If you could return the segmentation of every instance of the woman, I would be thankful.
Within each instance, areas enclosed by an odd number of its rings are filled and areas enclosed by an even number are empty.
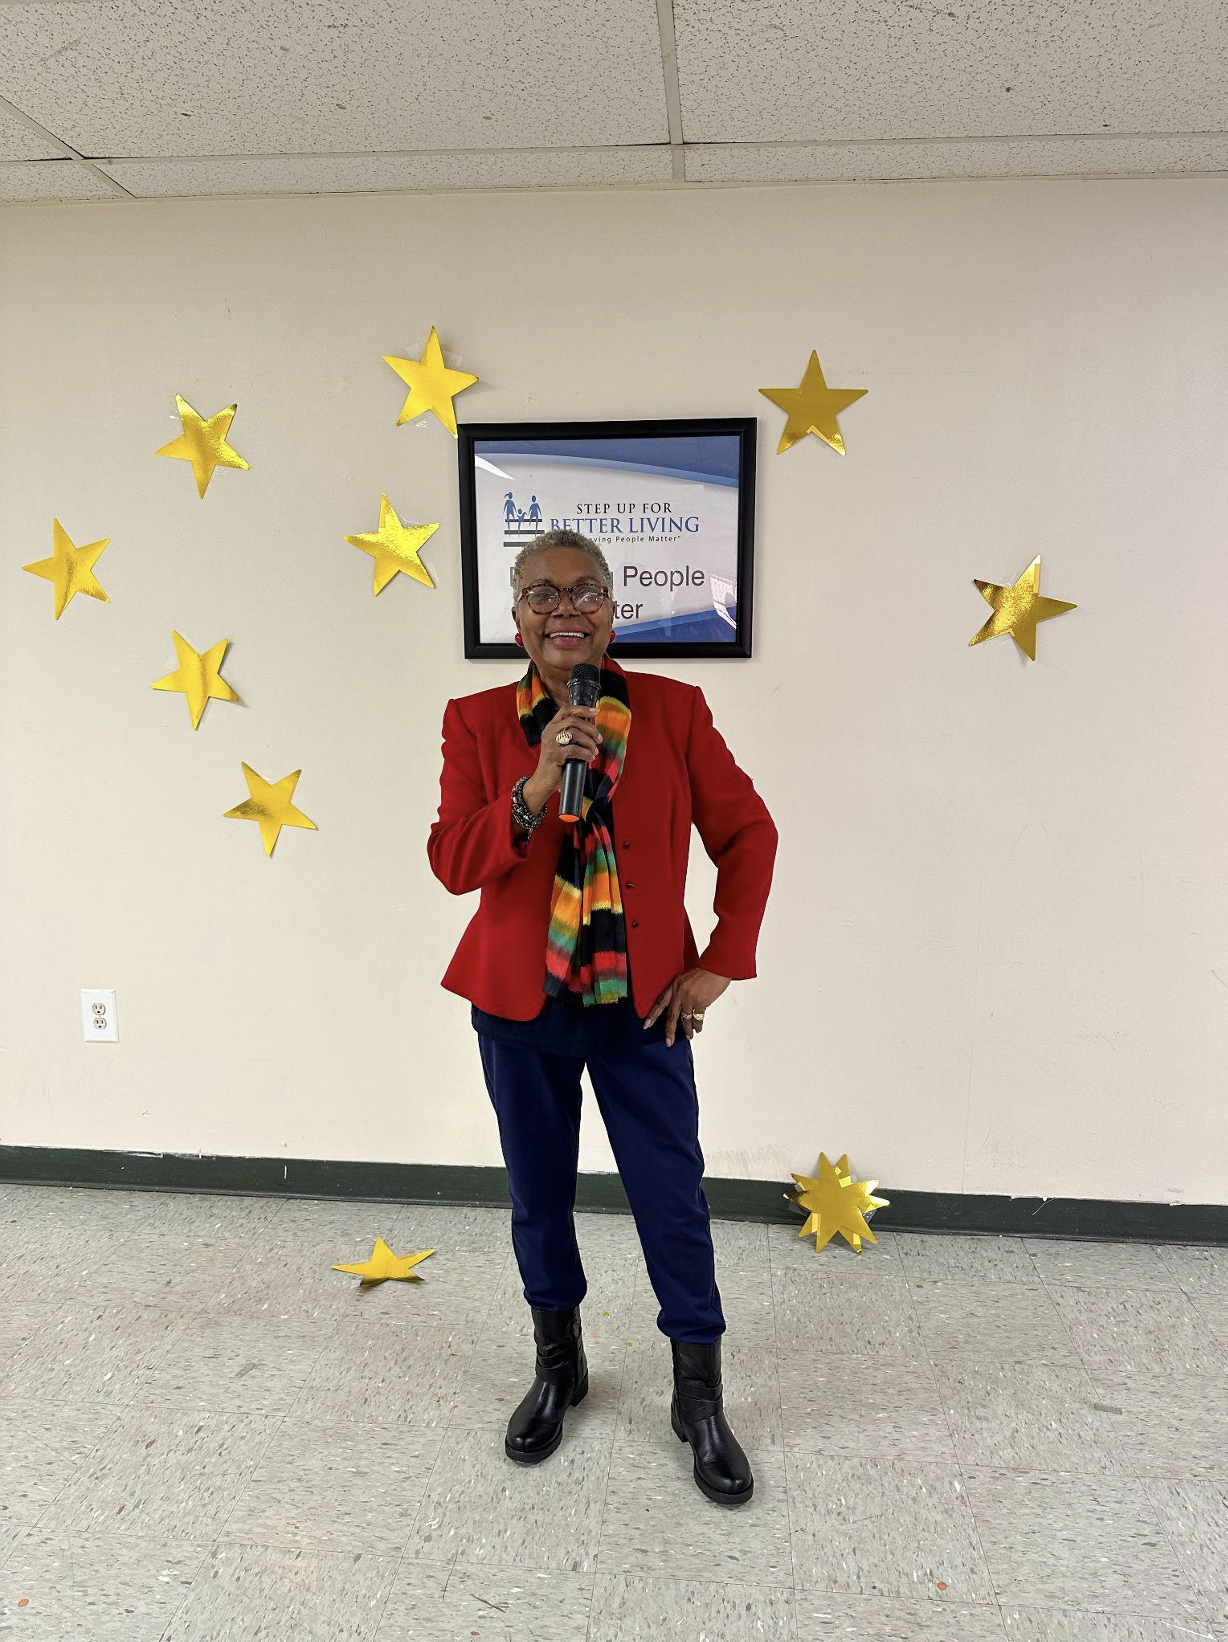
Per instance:
[[[732,980],[754,977],[756,942],[772,875],[778,833],[763,802],[721,738],[699,688],[653,673],[626,674],[611,657],[613,575],[597,543],[574,531],[552,530],[530,540],[513,565],[513,619],[529,664],[521,680],[449,701],[444,712],[441,804],[427,844],[432,871],[452,894],[481,890],[480,903],[443,978],[442,986],[469,999],[488,1091],[496,1112],[512,1204],[512,1240],[534,1324],[537,1375],[509,1422],[504,1449],[513,1460],[535,1464],[558,1447],[565,1410],[586,1395],[589,1376],[578,1309],[588,1290],[573,1223],[581,1108],[581,1072],[586,1064],[638,1231],[673,1359],[672,1429],[693,1449],[695,1482],[714,1501],[740,1505],[753,1494],[752,1470],[723,1413],[720,1351],[725,1326],[716,1279],[690,1042]],[[703,955],[699,954],[682,899],[692,822],[717,867],[716,926]],[[565,759],[580,756],[587,763],[581,820],[562,822],[556,796]],[[569,705],[568,676],[580,661],[599,667],[602,689],[596,709]]]

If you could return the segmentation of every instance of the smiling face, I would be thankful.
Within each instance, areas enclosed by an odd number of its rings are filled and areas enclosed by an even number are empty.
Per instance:
[[[566,595],[552,611],[534,612],[523,596],[512,609],[527,655],[536,663],[539,674],[556,701],[567,700],[567,681],[572,668],[583,660],[599,667],[608,642],[614,615],[609,597],[593,612],[577,611]],[[603,583],[599,567],[586,552],[572,547],[552,547],[533,554],[523,565],[521,580],[522,593],[535,582],[548,581],[561,589],[588,582],[599,588]]]

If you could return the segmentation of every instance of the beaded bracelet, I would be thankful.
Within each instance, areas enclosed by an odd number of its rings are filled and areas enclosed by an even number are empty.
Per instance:
[[[529,834],[545,819],[546,807],[535,813],[528,808],[523,798],[523,789],[530,776],[526,775],[518,779],[512,791],[512,815],[517,825],[523,827]]]

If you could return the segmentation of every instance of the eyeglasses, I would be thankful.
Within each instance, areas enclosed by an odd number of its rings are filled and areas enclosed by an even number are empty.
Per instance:
[[[520,594],[534,613],[546,613],[554,611],[558,607],[564,592],[570,595],[572,606],[577,612],[592,613],[599,609],[608,595],[606,588],[589,583],[579,583],[561,590],[552,583],[542,582],[531,585]]]

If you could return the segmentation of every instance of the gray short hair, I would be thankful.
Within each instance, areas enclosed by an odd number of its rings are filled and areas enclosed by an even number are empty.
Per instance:
[[[525,564],[530,557],[541,551],[557,547],[569,547],[579,549],[591,558],[599,571],[603,585],[612,595],[614,587],[613,574],[604,553],[595,541],[579,532],[571,529],[551,529],[535,537],[519,551],[512,567],[511,580],[514,601],[518,599],[522,590],[521,581]]]

